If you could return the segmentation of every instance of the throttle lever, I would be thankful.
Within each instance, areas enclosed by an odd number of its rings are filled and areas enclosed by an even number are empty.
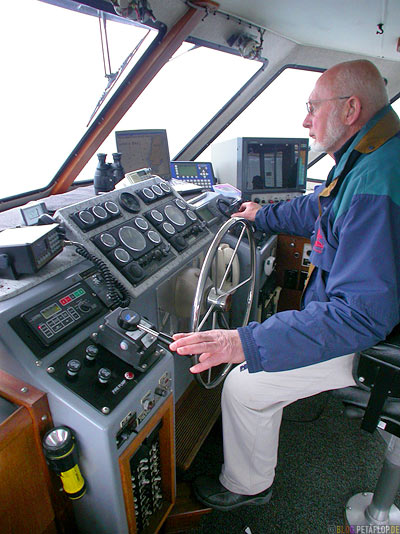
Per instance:
[[[120,312],[118,319],[118,325],[125,330],[131,331],[132,330],[138,329],[153,336],[158,338],[162,342],[169,344],[174,341],[172,337],[165,333],[155,331],[155,330],[140,323],[141,317],[138,313],[129,309],[125,309]]]

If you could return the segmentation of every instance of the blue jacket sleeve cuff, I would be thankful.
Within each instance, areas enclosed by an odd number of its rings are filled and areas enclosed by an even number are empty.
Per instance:
[[[252,373],[263,371],[261,364],[260,356],[258,348],[254,340],[252,333],[251,328],[247,327],[238,327],[238,331],[244,352],[248,370],[251,374]]]

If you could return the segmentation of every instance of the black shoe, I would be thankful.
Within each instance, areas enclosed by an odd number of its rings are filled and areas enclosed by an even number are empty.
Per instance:
[[[229,511],[244,505],[259,505],[268,503],[270,501],[272,494],[272,486],[257,494],[253,495],[244,495],[235,493],[228,490],[220,483],[218,479],[206,476],[201,476],[196,478],[193,484],[194,492],[198,500],[207,506],[222,511]]]

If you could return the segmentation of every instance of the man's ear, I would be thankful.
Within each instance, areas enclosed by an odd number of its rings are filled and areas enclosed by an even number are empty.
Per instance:
[[[351,96],[345,103],[344,116],[344,121],[348,126],[353,125],[357,121],[360,116],[362,108],[361,103],[359,98],[355,96]]]

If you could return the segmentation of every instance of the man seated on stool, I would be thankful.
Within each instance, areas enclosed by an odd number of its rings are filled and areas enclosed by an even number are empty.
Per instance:
[[[254,221],[257,227],[268,234],[280,233],[310,237],[312,246],[310,275],[302,301],[301,311],[293,310],[277,313],[261,324],[253,322],[236,330],[218,330],[175,334],[170,349],[182,355],[200,354],[199,363],[190,369],[195,374],[223,363],[238,364],[226,378],[222,395],[224,462],[219,479],[201,476],[194,483],[195,494],[202,503],[219,510],[230,510],[246,504],[264,504],[270,500],[277,459],[279,432],[283,408],[294,401],[328,390],[354,385],[352,366],[354,353],[372,346],[385,338],[400,320],[400,171],[400,121],[388,102],[384,80],[374,65],[365,59],[338,64],[321,74],[310,96],[304,125],[313,141],[313,149],[327,152],[336,162],[326,181],[311,194],[294,199],[289,203],[262,206],[246,201],[235,215]]]

